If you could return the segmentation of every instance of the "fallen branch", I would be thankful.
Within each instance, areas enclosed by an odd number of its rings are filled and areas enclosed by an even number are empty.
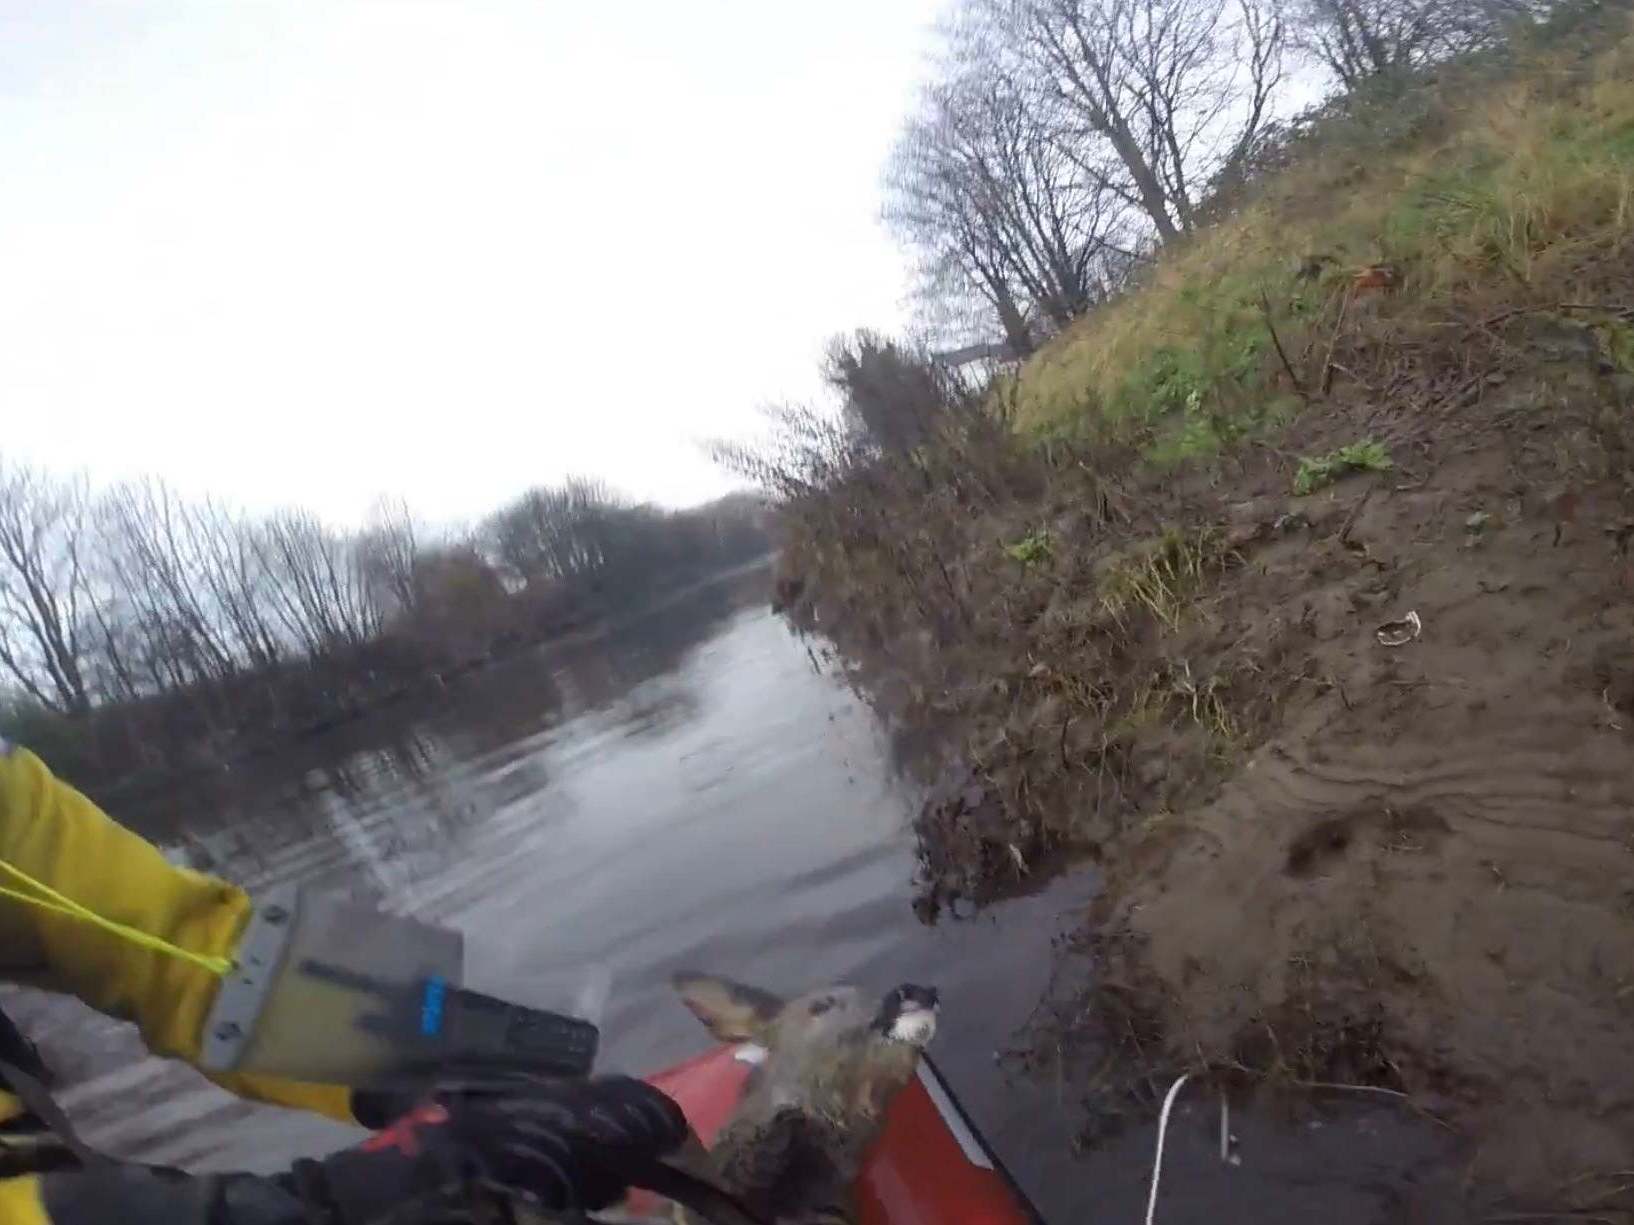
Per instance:
[[[1324,360],[1320,383],[1321,394],[1326,395],[1330,392],[1334,367],[1333,358],[1338,339],[1343,327],[1352,295],[1351,288],[1347,286],[1332,336],[1331,336]]]
[[[1358,516],[1370,498],[1372,491],[1372,486],[1368,486],[1364,491],[1351,510],[1343,524],[1338,535],[1338,539],[1341,544],[1348,544],[1350,533]]]
[[[1305,386],[1294,369],[1285,351],[1275,326],[1269,301],[1267,294],[1262,290],[1260,296],[1261,305],[1267,328],[1278,356],[1297,394],[1303,399],[1309,399]]]
[[[1351,369],[1336,361],[1331,363],[1331,370],[1344,375],[1363,389],[1375,395],[1379,394],[1377,389],[1354,373]]]
[[[1634,318],[1634,307],[1620,304],[1568,303],[1557,303],[1518,307],[1505,310],[1479,321],[1464,325],[1471,330],[1484,330],[1518,316],[1547,311],[1575,311],[1605,313],[1622,318]]]
[[[1432,403],[1425,410],[1426,414],[1452,411],[1467,405],[1472,399],[1471,392],[1475,393],[1474,398],[1478,398],[1480,385],[1484,382],[1487,372],[1482,371],[1471,375],[1450,392]]]

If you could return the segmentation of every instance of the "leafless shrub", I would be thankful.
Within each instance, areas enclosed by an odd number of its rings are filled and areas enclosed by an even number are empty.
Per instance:
[[[0,668],[33,699],[52,709],[67,713],[82,713],[91,703],[84,667],[84,638],[88,585],[84,555],[85,487],[82,478],[53,483],[33,468],[0,462]]]

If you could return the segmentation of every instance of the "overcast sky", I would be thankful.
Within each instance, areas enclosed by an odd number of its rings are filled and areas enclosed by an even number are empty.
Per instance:
[[[149,472],[259,508],[295,502],[352,523],[379,494],[401,494],[432,520],[473,519],[529,485],[584,471],[638,496],[678,506],[716,495],[731,483],[702,456],[697,440],[752,430],[759,403],[815,395],[815,361],[828,335],[860,324],[890,329],[902,321],[906,269],[878,223],[880,167],[920,76],[939,0],[215,0],[0,0],[0,453],[109,480]]]

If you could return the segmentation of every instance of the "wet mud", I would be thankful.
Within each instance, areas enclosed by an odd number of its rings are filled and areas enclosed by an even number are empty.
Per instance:
[[[1518,316],[1500,344],[1440,354],[1391,398],[1346,386],[1279,436],[1157,482],[1130,464],[1062,478],[936,540],[949,590],[972,615],[940,625],[877,613],[842,573],[811,566],[792,616],[832,639],[855,682],[899,722],[951,726],[941,780],[920,816],[922,910],[977,904],[1028,887],[1036,864],[1093,861],[1106,879],[1074,948],[1093,965],[1089,984],[1022,1057],[1035,1062],[1074,1045],[1097,1055],[1062,1081],[1084,1101],[1090,1143],[1156,1111],[1151,1087],[1183,1071],[1250,1097],[1307,1103],[1313,1094],[1364,1094],[1447,1132],[1457,1194],[1422,1219],[1626,1219],[1634,1137],[1634,381],[1602,356],[1554,354],[1531,334],[1558,321]],[[1299,459],[1376,438],[1393,458],[1389,470],[1347,476],[1303,497],[1291,492]],[[993,541],[1015,540],[1041,521],[1050,527],[1039,565],[993,562]]]

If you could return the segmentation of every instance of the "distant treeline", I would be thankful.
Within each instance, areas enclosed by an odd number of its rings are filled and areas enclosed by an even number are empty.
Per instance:
[[[159,480],[140,481],[94,494],[82,477],[59,477],[0,458],[0,735],[37,747],[73,778],[105,784],[123,776],[220,762],[237,752],[325,726],[425,688],[505,652],[580,629],[763,554],[769,547],[759,500],[740,495],[675,513],[621,500],[600,483],[579,479],[526,492],[467,533],[431,535],[401,501],[379,503],[361,531],[338,531],[304,510],[254,516],[214,501],[186,500]]]

